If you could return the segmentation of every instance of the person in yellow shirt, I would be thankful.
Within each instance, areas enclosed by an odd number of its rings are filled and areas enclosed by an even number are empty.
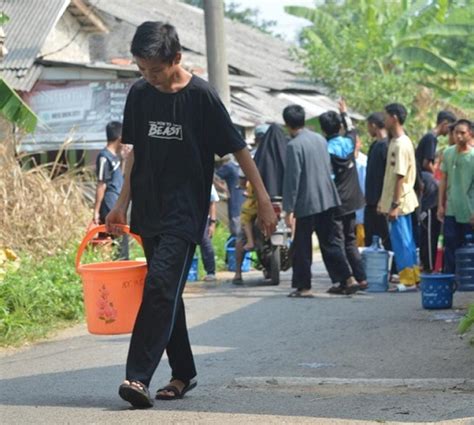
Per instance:
[[[419,204],[414,188],[416,177],[416,168],[414,145],[405,133],[403,126],[407,116],[407,112],[404,106],[393,102],[385,107],[385,126],[391,137],[388,149],[382,194],[379,204],[379,212],[388,216],[390,232],[390,238],[397,268],[399,272],[400,283],[395,290],[402,291],[411,288],[415,289],[420,279],[417,261],[416,247],[413,234],[411,214]]]

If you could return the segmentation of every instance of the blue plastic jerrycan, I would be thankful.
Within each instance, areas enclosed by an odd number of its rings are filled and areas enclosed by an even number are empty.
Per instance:
[[[384,292],[388,290],[389,284],[389,254],[382,246],[379,236],[373,236],[372,245],[364,250],[362,253],[362,258],[365,271],[367,276],[368,292]]]

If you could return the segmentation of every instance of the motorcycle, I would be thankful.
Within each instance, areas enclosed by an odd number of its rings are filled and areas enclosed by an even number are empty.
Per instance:
[[[290,252],[292,231],[286,224],[285,217],[282,207],[282,197],[274,197],[271,201],[278,220],[276,228],[273,234],[267,240],[257,226],[254,226],[255,248],[260,267],[263,272],[265,279],[269,279],[272,285],[279,285],[280,281],[280,271],[287,271],[291,266],[291,250]]]

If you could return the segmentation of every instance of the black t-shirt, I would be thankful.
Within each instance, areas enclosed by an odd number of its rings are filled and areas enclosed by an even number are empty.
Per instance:
[[[426,211],[433,208],[437,206],[438,202],[438,183],[431,172],[423,171],[421,175],[424,187],[421,199],[421,210]]]
[[[388,139],[377,140],[371,144],[368,153],[367,166],[366,170],[365,191],[366,204],[369,206],[376,206],[380,199],[382,193],[385,170],[388,148]]]
[[[423,162],[425,159],[431,162],[435,162],[436,150],[438,141],[436,137],[433,133],[429,132],[422,137],[416,149],[415,154],[417,165],[417,169],[422,172],[423,168]]]
[[[124,143],[134,145],[134,164],[131,175],[131,190],[132,204],[131,231],[145,237],[152,237],[162,234],[172,234],[195,243],[201,243],[209,208],[210,192],[214,169],[214,154],[221,156],[244,149],[246,144],[232,123],[228,113],[215,91],[201,78],[193,76],[187,86],[175,94],[161,92],[142,79],[135,83],[130,90],[125,107],[122,138]]]

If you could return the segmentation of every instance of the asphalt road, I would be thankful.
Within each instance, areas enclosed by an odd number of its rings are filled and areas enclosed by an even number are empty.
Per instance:
[[[420,293],[366,294],[349,297],[328,296],[324,292],[330,283],[320,263],[316,263],[313,274],[317,297],[313,299],[289,299],[289,274],[279,287],[266,286],[255,273],[248,275],[244,286],[236,287],[227,282],[209,287],[188,283],[185,299],[190,334],[198,369],[198,387],[183,400],[171,402],[157,402],[153,409],[145,411],[132,410],[117,396],[117,389],[124,376],[124,366],[129,336],[91,336],[82,325],[62,333],[54,339],[26,348],[2,353],[0,359],[0,420],[2,424],[79,424],[182,423],[217,424],[276,423],[298,424],[314,423],[331,424],[379,423],[459,420],[451,423],[474,424],[474,347],[456,334],[457,323],[468,303],[474,301],[474,293],[455,293],[453,310],[429,311],[421,309]],[[164,359],[151,386],[152,391],[169,379],[169,367]]]

